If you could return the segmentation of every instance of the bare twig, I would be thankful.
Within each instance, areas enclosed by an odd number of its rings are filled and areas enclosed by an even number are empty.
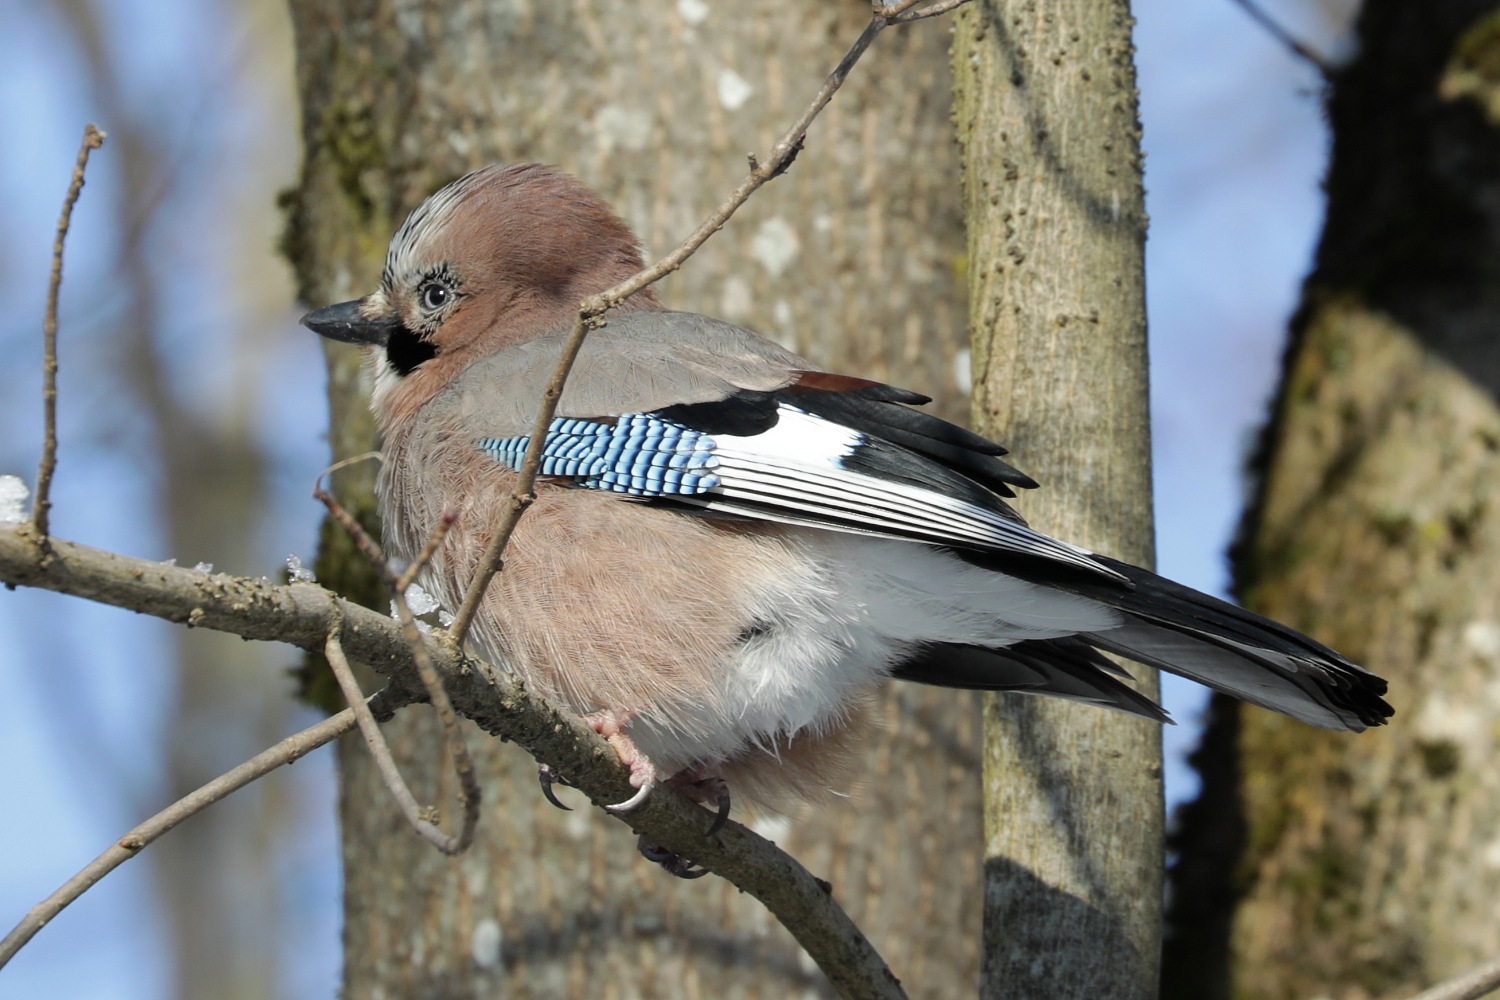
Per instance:
[[[892,19],[892,23],[904,24],[941,15],[949,12],[967,4],[971,0],[940,0],[928,6],[914,11],[908,11]]]
[[[331,494],[319,486],[313,491],[313,496],[325,505],[334,517],[355,542],[356,546],[382,577],[382,581],[390,588],[394,588],[398,579],[390,568],[382,549],[351,514]]]
[[[363,453],[338,461],[325,469],[317,479],[320,484],[322,479],[343,468],[366,461],[373,460],[383,462],[385,457],[383,452],[377,450]]]
[[[855,64],[893,18],[911,18],[913,13],[904,13],[914,0],[906,0],[892,7],[876,6],[875,14],[803,112],[772,148],[764,163],[751,157],[751,171],[731,195],[678,247],[651,266],[603,292],[585,299],[580,305],[579,314],[545,391],[515,486],[449,630],[450,639],[461,648],[488,585],[501,568],[504,551],[519,519],[535,500],[534,489],[546,436],[569,373],[588,331],[602,325],[600,317],[611,308],[674,271],[723,226],[755,191],[785,171],[803,147],[807,128],[842,85]],[[967,0],[955,0],[949,10]]]
[[[49,533],[50,489],[56,465],[57,441],[56,416],[56,399],[58,307],[64,248],[71,221],[71,215],[85,182],[85,171],[91,151],[102,146],[107,135],[90,122],[86,127],[59,220],[55,239],[44,323],[44,360],[43,364],[44,440],[33,507],[33,525],[39,536],[46,537]]]
[[[417,671],[443,726],[460,785],[459,793],[464,809],[461,831],[450,847],[439,848],[450,854],[462,853],[471,845],[480,813],[481,791],[456,713],[438,672],[433,665],[427,648],[408,605],[403,591],[396,591],[395,601],[406,640],[411,647]]]
[[[873,17],[884,19],[888,24],[903,24],[936,16],[948,12],[966,4],[971,0],[940,0],[918,10],[913,10],[924,0],[901,0],[895,3],[883,4],[876,1],[871,4]]]
[[[1476,1000],[1500,989],[1500,956],[1497,956],[1446,981],[1436,985],[1415,996],[1410,1000]]]
[[[1314,66],[1325,79],[1331,79],[1336,68],[1328,58],[1312,49],[1298,39],[1260,7],[1254,0],[1234,0],[1251,18],[1291,52]]]
[[[317,748],[337,738],[357,724],[354,710],[346,710],[290,737],[204,785],[132,829],[52,894],[32,908],[25,917],[0,943],[0,969],[4,966],[27,942],[66,907],[118,866],[138,855],[142,849],[181,822],[282,765],[291,763]],[[382,699],[381,711],[389,711],[400,706],[383,692],[375,697]],[[371,711],[361,699],[360,709],[367,714]]]
[[[387,785],[416,832],[444,854],[458,855],[471,846],[480,814],[481,790],[459,721],[407,601],[406,592],[422,569],[436,552],[456,519],[456,512],[446,512],[416,560],[398,578],[378,544],[332,495],[319,486],[313,491],[354,540],[388,585],[402,629],[429,700],[440,717],[460,785],[459,794],[464,810],[460,832],[455,836],[448,835],[428,820],[400,776],[382,736],[372,717],[367,728],[361,719],[361,729]],[[326,646],[338,646],[337,655],[325,648],[325,653],[352,708],[361,695],[334,631],[330,631]],[[338,661],[343,661],[344,674],[339,673]]]
[[[871,7],[872,17],[881,18],[889,22],[919,4],[923,0],[900,0],[894,3],[881,3],[877,0],[872,0]]]
[[[406,570],[394,583],[395,588],[403,595],[415,581],[423,567],[432,559],[456,520],[457,511],[449,509],[440,520],[437,528],[433,531],[424,547]]]
[[[384,738],[343,652],[337,629],[330,629],[324,652],[350,708],[354,713],[361,733],[383,779],[410,825],[425,839],[444,854],[456,854],[462,851],[459,837],[450,836],[425,818],[425,810],[417,801],[402,777]]]
[[[191,569],[135,559],[58,539],[40,540],[25,526],[0,529],[0,583],[38,587],[249,638],[287,642],[312,651],[322,650],[335,619],[343,617],[342,645],[348,656],[386,675],[405,700],[420,697],[412,651],[395,621],[372,610],[348,604],[315,584],[274,585],[270,581],[200,573]],[[711,839],[703,837],[710,815],[668,787],[660,787],[638,811],[615,817],[665,849],[704,866],[761,901],[823,969],[840,996],[900,1000],[905,995],[879,955],[839,905],[831,891],[788,854],[733,820]],[[426,647],[458,710],[490,734],[510,740],[572,782],[596,803],[616,802],[634,793],[627,770],[601,737],[575,716],[528,689],[508,671],[463,658],[453,648],[434,644]]]

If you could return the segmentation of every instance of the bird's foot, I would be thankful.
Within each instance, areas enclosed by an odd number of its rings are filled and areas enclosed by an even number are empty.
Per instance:
[[[660,865],[668,873],[683,879],[696,879],[708,874],[712,871],[705,867],[695,867],[692,862],[660,847],[643,835],[638,838],[638,851],[648,860]]]
[[[712,837],[722,829],[729,817],[731,805],[731,795],[726,781],[720,776],[711,774],[707,775],[696,769],[687,769],[670,778],[667,783],[670,787],[696,802],[714,804],[718,812],[704,836]]]
[[[654,764],[636,745],[624,731],[632,713],[622,710],[605,710],[584,716],[584,720],[610,743],[623,763],[631,769],[630,784],[640,790],[625,802],[603,806],[606,810],[615,813],[629,812],[639,807],[649,798],[651,789],[657,777],[657,770]]]
[[[559,785],[570,788],[572,784],[560,776],[555,774],[547,764],[540,764],[538,768],[538,778],[545,798],[553,805],[559,809],[566,811],[572,811],[571,807],[564,805],[556,796],[553,790],[553,785]]]

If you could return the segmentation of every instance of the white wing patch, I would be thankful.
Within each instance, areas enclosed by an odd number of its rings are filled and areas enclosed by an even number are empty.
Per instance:
[[[1079,548],[1046,536],[966,500],[909,483],[878,477],[844,467],[866,438],[859,432],[782,404],[776,426],[756,436],[713,435],[719,482],[712,490],[682,500],[713,509],[733,510],[765,518],[847,531],[898,535],[934,543],[1010,551],[1074,565],[1091,573],[1115,576]]]
[[[557,417],[548,432],[542,473],[571,476],[580,487],[611,490],[750,517],[849,533],[881,535],[935,544],[1014,553],[1072,566],[1096,575],[1124,580],[1085,550],[1031,530],[984,487],[917,453],[784,403],[778,406],[776,423],[761,433],[744,436],[695,430],[660,413],[629,413],[607,421]],[[516,470],[529,438],[481,438],[477,446]]]

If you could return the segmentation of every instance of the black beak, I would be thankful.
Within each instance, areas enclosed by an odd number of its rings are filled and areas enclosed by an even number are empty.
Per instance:
[[[347,343],[384,346],[393,332],[402,327],[401,320],[394,316],[384,316],[371,320],[362,315],[361,307],[365,300],[361,299],[332,305],[312,311],[301,318],[301,324],[322,336]]]

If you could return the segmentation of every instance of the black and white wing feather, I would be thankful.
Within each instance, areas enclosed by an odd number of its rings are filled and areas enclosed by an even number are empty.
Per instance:
[[[926,398],[879,385],[862,408],[849,401],[829,402],[830,391],[800,389],[776,392],[741,391],[721,401],[673,406],[651,413],[593,419],[557,418],[544,445],[543,474],[574,477],[580,484],[684,508],[905,539],[1024,558],[1124,584],[1126,579],[1082,549],[1031,530],[995,491],[1033,482],[994,456],[999,446],[881,396],[899,395],[903,400]],[[529,442],[528,436],[482,440],[479,446],[516,468]],[[896,436],[950,459],[949,463],[888,439]]]

